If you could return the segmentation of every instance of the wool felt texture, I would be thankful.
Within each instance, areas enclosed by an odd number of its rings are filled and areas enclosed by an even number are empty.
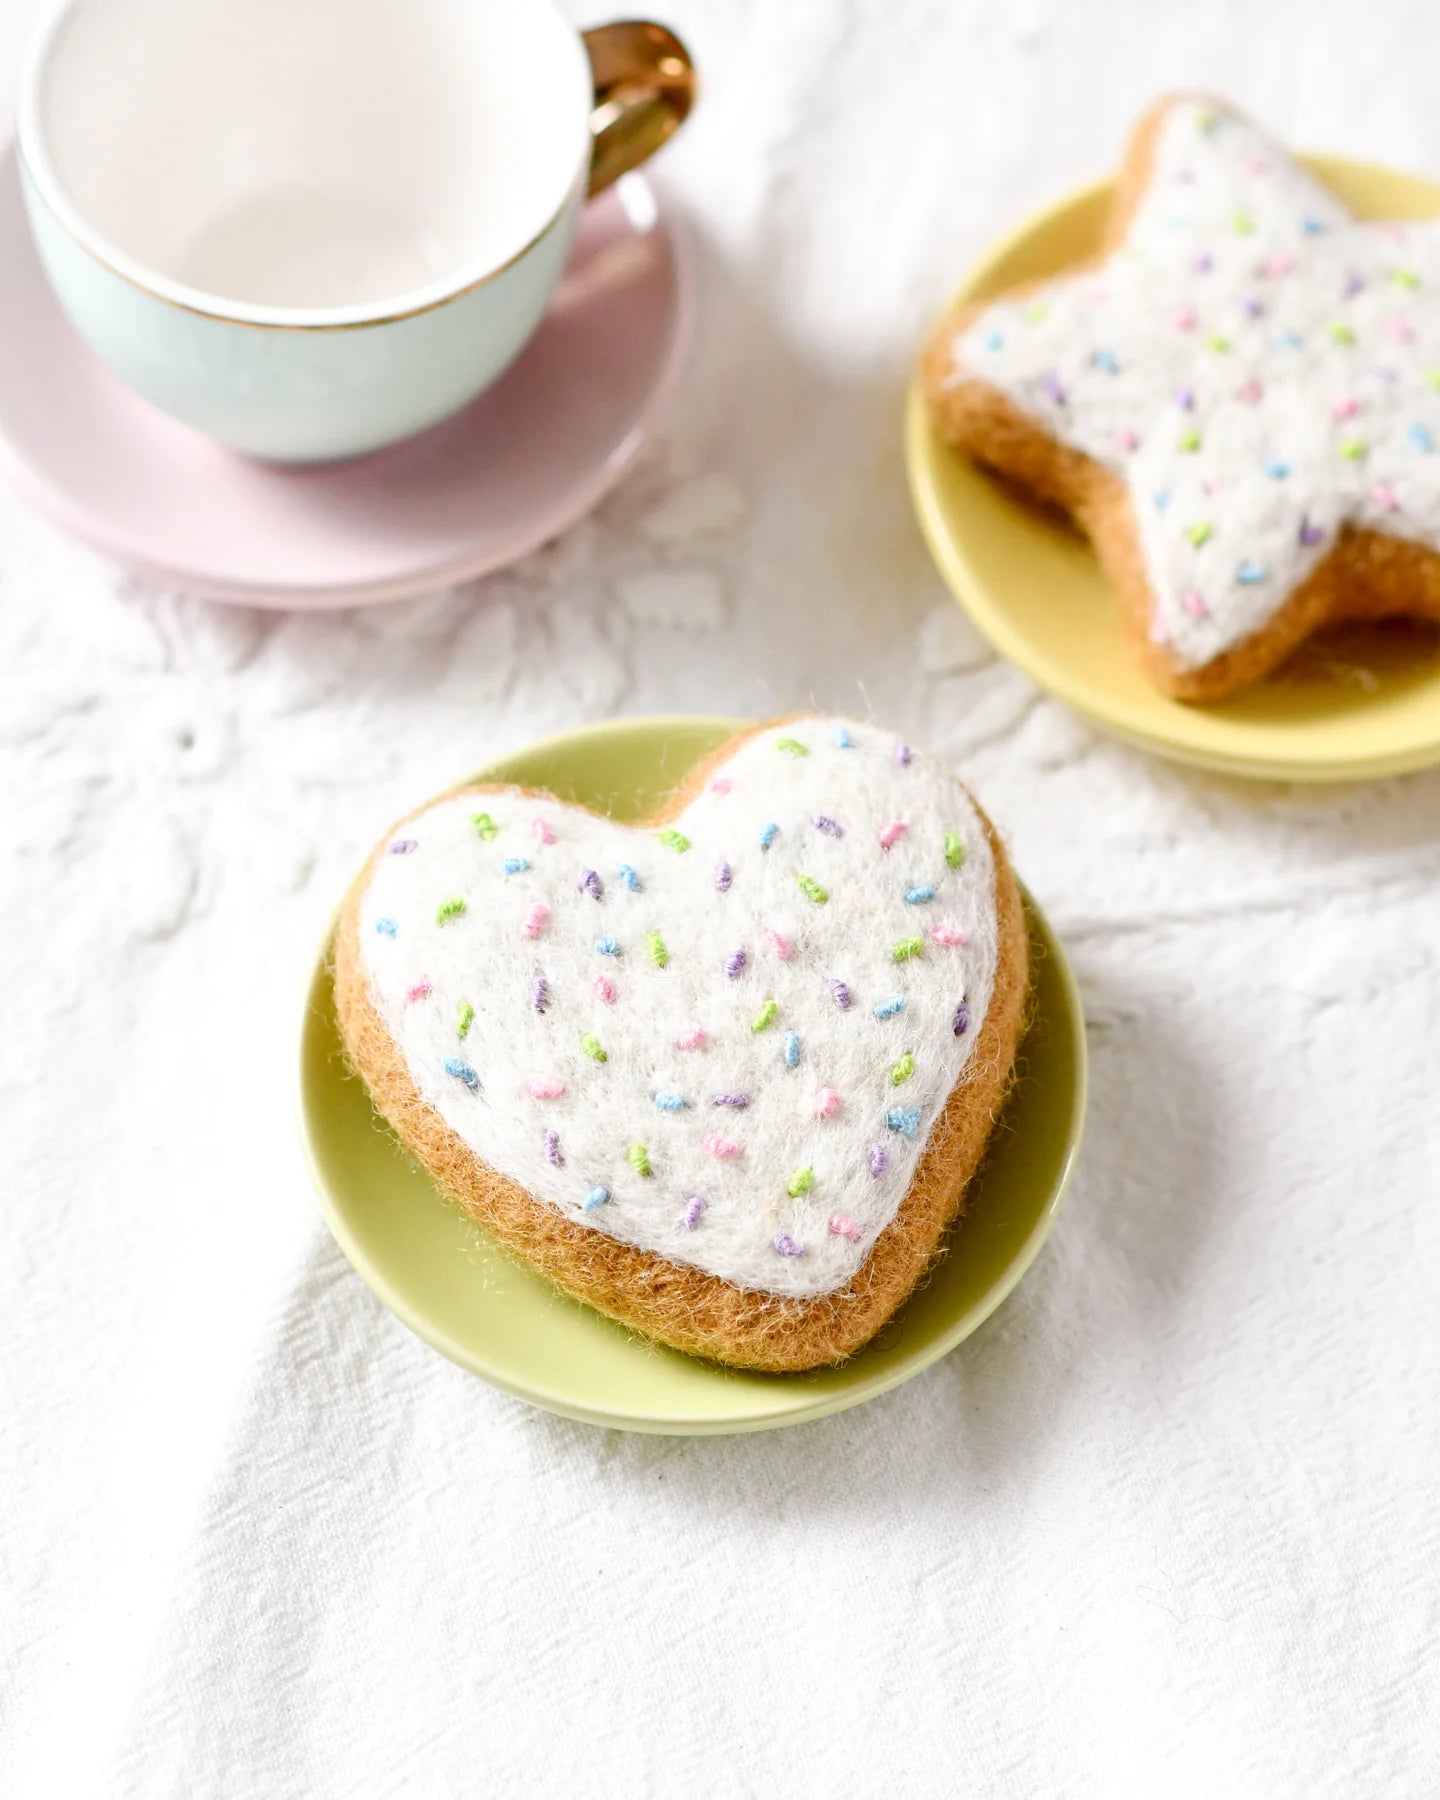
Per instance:
[[[1358,223],[1334,195],[1246,118],[1215,102],[1185,96],[1161,102],[1134,135],[1099,263],[966,311],[936,329],[922,363],[932,415],[949,439],[1078,517],[1119,594],[1145,667],[1161,687],[1184,698],[1216,699],[1265,674],[1317,627],[1335,618],[1440,614],[1440,226]]]
[[[1023,918],[1013,877],[984,817],[952,775],[874,726],[805,719],[759,729],[720,751],[646,828],[623,827],[548,796],[494,788],[468,788],[412,813],[382,840],[347,901],[336,945],[337,999],[348,1050],[379,1108],[449,1193],[561,1285],[665,1341],[731,1362],[785,1369],[836,1360],[868,1340],[915,1284],[962,1199],[1007,1086],[1020,1030],[1027,973]]]

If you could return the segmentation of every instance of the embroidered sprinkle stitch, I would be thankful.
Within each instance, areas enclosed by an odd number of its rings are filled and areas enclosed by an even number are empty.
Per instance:
[[[970,1020],[970,1014],[968,1006],[965,1002],[961,1002],[953,1018],[952,1027],[953,1035],[957,1037],[963,1036],[969,1028]]]
[[[743,1110],[749,1106],[749,1095],[742,1093],[720,1093],[712,1097],[712,1105],[718,1107],[724,1107],[736,1110]]]
[[[653,964],[662,969],[668,965],[669,954],[661,934],[657,931],[651,931],[646,934],[646,944],[648,953]]]
[[[906,996],[897,994],[877,1003],[873,1009],[875,1017],[879,1019],[888,1019],[904,1011],[906,1006]]]
[[[836,838],[843,837],[844,833],[843,827],[832,817],[828,815],[817,815],[813,821],[815,827],[824,834]]]
[[[944,835],[944,848],[946,865],[953,870],[959,868],[964,860],[964,847],[959,835],[952,830],[947,830]]]
[[[851,991],[847,983],[839,979],[832,978],[826,981],[838,1008],[846,1011],[852,1003]]]
[[[892,959],[897,963],[912,959],[920,955],[923,949],[923,937],[911,936],[900,940],[893,946]]]
[[[589,893],[594,900],[599,901],[603,899],[604,890],[602,881],[597,871],[593,868],[584,870],[578,884],[579,891]]]
[[[609,1188],[598,1185],[589,1190],[582,1204],[585,1211],[592,1211],[607,1203],[610,1197]]]
[[[699,1196],[693,1196],[687,1201],[683,1217],[687,1228],[693,1230],[698,1226],[707,1206],[706,1200]]]
[[[715,873],[715,889],[720,892],[728,892],[733,880],[733,874],[730,864],[726,861],[722,860],[717,863]]]
[[[511,856],[504,859],[502,866],[503,873],[508,877],[528,871],[530,867],[528,860],[518,856]]]
[[[667,827],[657,833],[658,841],[667,847],[679,853],[687,852],[691,846],[690,839],[683,833],[672,827]]]
[[[928,884],[910,888],[906,890],[904,898],[907,903],[913,905],[923,904],[932,901],[936,896],[937,891],[934,886]]]
[[[878,1143],[874,1143],[870,1147],[868,1158],[868,1165],[872,1178],[878,1178],[886,1173],[888,1166],[888,1153],[884,1146]]]
[[[407,855],[413,852],[418,846],[418,840],[411,838],[397,840],[389,846],[389,855]]]
[[[847,1215],[836,1213],[831,1215],[828,1221],[828,1228],[831,1233],[852,1242],[858,1240],[861,1235],[860,1227]]]
[[[801,1054],[801,1041],[797,1032],[791,1031],[786,1033],[783,1046],[783,1058],[787,1068],[793,1068],[799,1065]]]
[[[581,1039],[581,1048],[585,1055],[597,1063],[605,1063],[608,1059],[607,1053],[604,1049],[599,1040],[594,1034],[585,1034]]]
[[[431,992],[431,985],[428,980],[423,979],[409,986],[406,991],[406,998],[407,1002],[413,1003],[421,999],[428,997]]]
[[[886,1112],[886,1123],[891,1130],[912,1139],[917,1135],[921,1116],[918,1108],[893,1108]]]
[[[617,872],[617,878],[626,889],[632,892],[641,891],[642,885],[640,878],[634,868],[627,864],[621,864]]]
[[[967,941],[967,935],[963,930],[946,923],[940,923],[931,928],[931,939],[937,946],[946,947],[963,946]]]
[[[791,737],[787,737],[775,740],[775,749],[797,757],[804,757],[809,755],[808,747]]]
[[[784,961],[788,961],[793,954],[793,945],[790,939],[775,929],[768,929],[766,933],[767,940],[777,957]]]
[[[462,1059],[451,1057],[443,1062],[444,1073],[460,1080],[472,1093],[479,1089],[479,1079],[474,1069]]]
[[[479,836],[484,840],[489,841],[497,835],[497,828],[488,812],[478,812],[472,815],[472,821]]]
[[[532,988],[532,1002],[535,1011],[542,1014],[547,1010],[549,1003],[549,984],[544,976],[536,976]]]
[[[602,974],[598,974],[593,978],[592,985],[593,990],[601,1001],[607,1004],[613,1003],[615,999],[615,988],[609,978]]]
[[[522,933],[526,938],[535,939],[540,936],[550,915],[549,908],[542,903],[536,901],[528,910],[522,923]]]
[[[734,1141],[718,1134],[706,1134],[702,1142],[707,1152],[718,1159],[725,1160],[732,1159],[739,1154],[739,1145]]]
[[[846,749],[853,747],[853,740],[849,731],[845,726],[841,725],[835,729],[833,741],[837,748]]]
[[[772,821],[765,824],[761,829],[759,836],[760,848],[764,851],[770,848],[779,832],[780,828],[778,824]]]
[[[458,1038],[463,1040],[468,1033],[475,1016],[474,1006],[467,1002],[461,1002],[458,1007],[456,1018],[456,1034]]]
[[[397,937],[397,926],[396,921],[388,917],[381,917],[376,920],[375,929],[378,934],[389,936],[393,939]]]
[[[787,1184],[787,1193],[792,1198],[797,1198],[811,1190],[815,1180],[813,1169],[807,1166],[796,1169],[792,1174]]]
[[[807,898],[817,905],[826,904],[829,898],[828,891],[808,875],[801,874],[796,877],[798,885]]]
[[[683,1096],[678,1093],[667,1091],[657,1093],[654,1097],[657,1108],[664,1112],[674,1114],[686,1110],[688,1104]]]
[[[676,1039],[677,1048],[688,1050],[694,1050],[699,1048],[706,1042],[706,1033],[701,1027],[693,1025],[683,1030]]]
[[[806,1254],[805,1247],[788,1234],[780,1233],[773,1239],[774,1249],[778,1254],[788,1257],[798,1257]]]
[[[595,941],[595,949],[597,953],[612,957],[620,957],[623,953],[621,943],[613,936],[607,935],[599,938]]]
[[[825,1086],[818,1089],[814,1098],[813,1110],[816,1118],[832,1118],[839,1111],[841,1102],[839,1093],[832,1087]]]
[[[627,1160],[636,1173],[643,1177],[653,1176],[653,1170],[646,1146],[638,1142],[631,1145],[627,1151]]]
[[[898,1086],[909,1080],[914,1073],[915,1063],[912,1055],[906,1053],[897,1062],[890,1071],[890,1080],[892,1085]]]
[[[553,1128],[548,1128],[543,1135],[543,1140],[547,1161],[552,1165],[558,1167],[565,1167],[565,1159],[560,1147],[559,1133]]]
[[[441,924],[463,915],[466,911],[466,902],[460,898],[451,898],[441,903],[436,914],[436,923]]]
[[[747,953],[742,947],[732,952],[725,958],[722,966],[725,974],[732,979],[738,977],[746,967]]]
[[[532,821],[532,832],[537,842],[542,845],[549,845],[555,843],[555,833],[549,823],[542,817],[537,816]]]
[[[549,1078],[532,1078],[527,1084],[529,1095],[538,1100],[552,1100],[562,1097],[565,1092],[564,1084],[557,1080]]]
[[[772,998],[767,998],[752,1021],[751,1026],[752,1032],[761,1032],[768,1028],[777,1016],[779,1011],[778,1003]]]
[[[908,825],[902,821],[893,821],[884,828],[879,835],[879,841],[882,851],[888,852],[903,834],[909,830]]]

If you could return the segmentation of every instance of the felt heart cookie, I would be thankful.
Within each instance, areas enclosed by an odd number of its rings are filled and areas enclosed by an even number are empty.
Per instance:
[[[781,1370],[833,1362],[866,1342],[912,1289],[961,1203],[1011,1076],[1026,987],[1027,943],[1015,878],[985,818],[951,774],[873,726],[804,719],[758,729],[726,744],[646,826],[623,826],[541,792],[474,786],[427,804],[384,837],[346,900],[336,946],[337,1001],[346,1048],[379,1109],[446,1191],[556,1283],[667,1344],[734,1363]]]
[[[1327,188],[1240,114],[1203,99],[1162,101],[1133,137],[1098,264],[965,311],[938,327],[923,357],[922,378],[934,420],[949,440],[1073,515],[1093,540],[1147,672],[1164,691],[1191,700],[1216,700],[1260,678],[1329,620],[1403,614],[1440,618],[1440,225],[1359,223]]]

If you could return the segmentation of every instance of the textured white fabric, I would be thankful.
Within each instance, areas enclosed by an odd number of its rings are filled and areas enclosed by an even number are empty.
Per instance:
[[[705,71],[700,107],[665,156],[664,181],[695,221],[703,283],[697,346],[663,440],[602,509],[546,552],[486,583],[403,605],[317,618],[209,608],[118,577],[0,489],[0,1202],[0,1793],[8,1800],[772,1800],[1414,1800],[1440,1792],[1440,1440],[1439,943],[1440,773],[1329,790],[1220,779],[1160,762],[1096,733],[947,623],[956,611],[919,544],[899,462],[900,399],[919,337],[961,271],[1028,210],[1112,165],[1126,128],[1156,94],[1183,83],[1234,95],[1290,141],[1440,174],[1432,0],[1135,5],[1134,0],[856,0],[851,6],[666,0]],[[995,1318],[923,1377],[842,1416],[755,1438],[666,1440],[597,1431],[528,1408],[456,1369],[405,1331],[351,1272],[324,1229],[295,1140],[298,1001],[332,911],[384,822],[507,750],[598,716],[705,711],[760,719],[809,708],[894,720],[973,785],[1073,960],[1089,1017],[1091,1110],[1074,1182],[1046,1250]],[[724,594],[724,623],[690,634],[632,616],[623,583],[700,571]],[[655,543],[646,522],[707,509],[694,485],[723,475],[744,498],[725,523]],[[31,0],[0,5],[0,83],[12,84]],[[1337,697],[1352,700],[1365,668],[1336,663]]]
[[[956,371],[990,382],[1057,437],[1124,477],[1156,605],[1151,630],[1187,666],[1203,665],[1263,626],[1333,545],[1342,525],[1371,528],[1440,548],[1440,226],[1356,223],[1335,197],[1247,119],[1203,101],[1182,100],[1170,105],[1156,137],[1151,178],[1119,252],[1094,272],[1049,285],[1042,294],[986,309],[955,343]]]
[[[516,793],[444,798],[407,820],[375,865],[360,908],[360,945],[375,1002],[421,1094],[482,1161],[579,1223],[744,1287],[804,1298],[841,1287],[861,1265],[907,1191],[927,1139],[967,1061],[987,1011],[997,956],[993,855],[973,805],[950,773],[876,727],[809,718],[760,732],[740,747],[661,835]]]

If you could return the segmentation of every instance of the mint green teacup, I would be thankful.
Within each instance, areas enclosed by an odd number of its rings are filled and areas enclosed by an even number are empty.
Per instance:
[[[373,450],[443,419],[490,385],[531,338],[560,274],[584,198],[648,156],[687,115],[694,74],[683,45],[662,27],[632,21],[578,36],[547,0],[64,0],[35,38],[20,94],[19,143],[25,198],[38,249],[61,304],[80,333],[119,376],[164,411],[251,456],[282,461],[326,460]]]

